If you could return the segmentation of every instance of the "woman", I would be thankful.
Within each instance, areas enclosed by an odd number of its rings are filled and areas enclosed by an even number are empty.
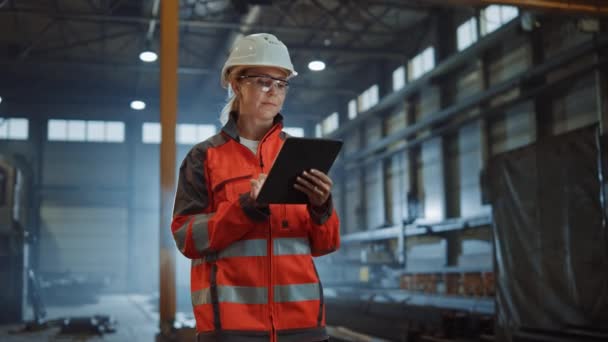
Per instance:
[[[192,303],[197,325],[197,341],[327,341],[322,288],[312,258],[334,252],[339,246],[339,221],[331,201],[332,180],[325,174],[316,170],[305,172],[297,179],[295,188],[305,193],[309,201],[308,205],[265,205],[255,201],[266,176],[285,139],[280,111],[288,89],[288,79],[296,75],[285,45],[271,34],[254,34],[238,39],[222,70],[222,85],[229,88],[230,99],[222,114],[224,126],[220,133],[197,145],[191,150],[181,165],[171,228],[178,248],[187,257],[192,259],[191,278]]]

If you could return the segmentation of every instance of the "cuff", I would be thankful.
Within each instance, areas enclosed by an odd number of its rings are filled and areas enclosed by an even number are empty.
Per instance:
[[[333,203],[331,194],[327,201],[321,206],[313,206],[309,204],[307,206],[308,211],[310,216],[315,224],[319,225],[323,225],[327,221],[331,215],[333,211]]]
[[[245,213],[248,217],[255,221],[259,221],[260,222],[268,220],[270,213],[268,206],[264,206],[262,207],[258,206],[256,201],[251,198],[249,192],[240,195],[239,200],[240,205]]]

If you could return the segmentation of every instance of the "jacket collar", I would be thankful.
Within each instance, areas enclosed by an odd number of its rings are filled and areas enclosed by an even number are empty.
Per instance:
[[[232,111],[234,112],[230,112],[229,119],[227,123],[223,126],[222,131],[235,140],[240,142],[239,137],[237,124],[238,116],[238,112]],[[273,120],[273,128],[270,129],[272,130],[277,124],[281,124],[283,122],[283,118],[282,114],[278,113]]]

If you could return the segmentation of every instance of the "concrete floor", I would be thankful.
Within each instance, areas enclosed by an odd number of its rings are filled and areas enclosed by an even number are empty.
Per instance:
[[[98,303],[74,306],[47,306],[47,320],[68,317],[100,315],[110,315],[117,321],[116,332],[106,334],[102,336],[88,335],[68,335],[59,333],[60,327],[55,327],[36,332],[18,332],[24,325],[0,325],[0,341],[5,342],[48,341],[108,341],[112,342],[141,341],[155,341],[155,336],[158,331],[158,315],[156,311],[153,298],[141,295],[101,295]]]

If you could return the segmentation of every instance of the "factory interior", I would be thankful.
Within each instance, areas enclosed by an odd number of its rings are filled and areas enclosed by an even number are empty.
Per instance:
[[[323,322],[331,342],[468,342],[479,341],[608,342],[608,1],[589,0],[0,0],[0,341],[197,341],[190,273],[196,262],[180,253],[170,227],[181,163],[194,146],[221,132],[220,113],[228,97],[220,81],[222,66],[238,38],[256,33],[271,33],[287,46],[297,75],[291,78],[282,113],[285,132],[291,136],[340,140],[344,145],[330,170],[332,203],[339,220],[339,250],[313,259],[322,287]],[[273,337],[270,341],[297,341]]]

